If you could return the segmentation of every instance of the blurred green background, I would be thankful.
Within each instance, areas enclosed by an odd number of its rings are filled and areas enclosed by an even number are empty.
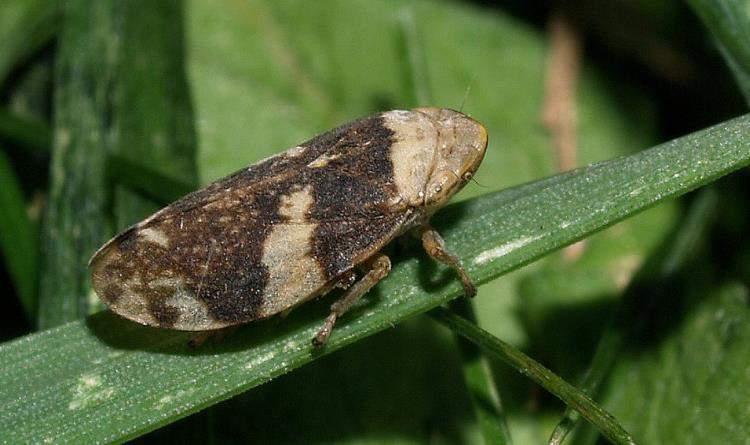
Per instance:
[[[103,240],[162,206],[183,184],[198,187],[349,120],[381,110],[429,105],[461,109],[487,126],[491,143],[477,178],[456,199],[461,200],[558,173],[553,142],[541,119],[551,44],[550,20],[564,16],[582,48],[577,88],[576,163],[580,166],[632,153],[745,113],[750,92],[750,13],[743,1],[568,1],[328,0],[308,2],[286,0],[84,1],[3,0],[0,5],[0,278],[5,293],[0,302],[0,340],[5,341],[84,317],[103,308],[88,287],[86,261]],[[657,206],[588,238],[577,254],[558,252],[482,286],[474,302],[480,326],[518,347],[575,384],[586,371],[606,324],[626,289],[637,296],[659,294],[631,314],[632,330],[597,398],[643,443],[746,443],[750,430],[750,334],[747,292],[750,252],[746,239],[748,176],[742,171],[702,191]],[[248,392],[139,438],[144,442],[248,443],[483,443],[462,375],[461,359],[451,336],[429,319],[418,317]],[[544,443],[565,407],[505,365],[490,361],[506,420],[515,444]],[[647,276],[657,270],[653,264],[676,264],[667,281],[630,286],[638,271]],[[694,235],[687,250],[665,248],[688,223]],[[585,426],[578,429],[569,443],[596,443],[596,435]],[[151,170],[174,181],[148,187]]]

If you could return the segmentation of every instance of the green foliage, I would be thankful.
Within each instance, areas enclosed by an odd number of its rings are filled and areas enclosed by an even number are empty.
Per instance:
[[[746,3],[739,0],[690,0],[690,3],[695,11],[701,18],[713,35],[728,65],[732,71],[742,92],[745,96],[746,101],[750,104],[750,30],[750,12]]]
[[[62,441],[91,441],[124,440],[236,394],[458,296],[462,290],[456,282],[440,284],[431,281],[447,271],[413,257],[396,264],[389,279],[380,285],[377,292],[337,326],[324,350],[313,350],[310,340],[318,328],[325,309],[319,304],[298,310],[284,320],[275,319],[245,327],[220,344],[192,352],[186,345],[190,335],[146,328],[104,313],[15,341],[0,347],[0,385],[4,388],[2,404],[8,412],[16,412],[0,428],[26,441],[36,442],[52,435]],[[669,197],[683,193],[750,162],[750,148],[741,140],[750,127],[750,117],[744,117],[632,156],[593,165],[575,172],[488,195],[450,207],[437,219],[448,244],[456,247],[472,275],[480,284]],[[113,410],[127,409],[118,416],[107,415]]]
[[[0,206],[3,210],[0,214],[0,248],[5,263],[16,287],[20,301],[29,320],[33,318],[36,306],[37,260],[37,248],[36,229],[27,216],[25,208],[25,204],[18,180],[5,153],[0,150]]]
[[[750,248],[742,233],[748,222],[746,178],[739,173],[697,197],[671,200],[750,163],[750,116],[728,120],[684,106],[697,96],[708,111],[733,103],[726,86],[705,92],[712,80],[729,78],[705,51],[714,37],[742,92],[748,97],[747,9],[740,1],[690,1],[709,31],[694,26],[687,41],[663,31],[659,45],[644,46],[644,39],[614,39],[623,28],[630,36],[653,35],[624,20],[607,29],[607,15],[590,8],[567,10],[602,38],[584,60],[577,97],[578,170],[557,175],[551,141],[540,122],[548,39],[532,6],[512,6],[513,13],[468,2],[429,0],[330,0],[301,4],[294,0],[125,2],[52,2],[10,0],[0,3],[0,244],[6,274],[26,316],[43,330],[0,344],[0,442],[122,442],[158,428],[143,441],[297,443],[510,443],[539,443],[547,439],[564,407],[528,387],[530,383],[502,365],[502,353],[483,353],[419,315],[458,296],[461,288],[449,272],[429,261],[412,241],[395,247],[393,274],[339,323],[324,351],[312,351],[309,341],[324,317],[330,298],[304,306],[288,316],[242,327],[222,341],[192,351],[185,345],[189,335],[140,327],[106,312],[87,316],[102,308],[89,289],[86,260],[106,238],[174,197],[343,122],[378,110],[426,105],[460,108],[488,126],[491,146],[475,181],[432,220],[481,286],[473,303],[480,328],[451,326],[454,333],[489,332],[485,345],[500,345],[498,338],[522,349],[570,382],[582,384],[642,443],[742,443],[747,436],[748,336],[747,283]],[[667,0],[626,8],[657,23],[682,24],[689,11]],[[688,64],[694,84],[673,85],[665,73],[670,60]],[[573,431],[574,443],[594,443],[599,433],[587,425]],[[585,237],[581,257],[553,252]],[[648,61],[672,51],[688,51],[653,68]],[[685,136],[659,146],[665,131]],[[45,196],[44,222],[39,224],[40,194]],[[720,125],[696,131],[695,122],[716,123]],[[546,385],[552,393],[566,386],[560,382]],[[623,54],[639,54],[631,60],[612,62]],[[581,377],[590,369],[594,378],[585,384]]]

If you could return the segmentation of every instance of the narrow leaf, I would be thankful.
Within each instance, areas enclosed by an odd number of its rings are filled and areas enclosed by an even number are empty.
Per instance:
[[[452,330],[516,369],[553,394],[568,405],[573,408],[593,424],[607,439],[616,444],[635,444],[634,440],[617,422],[612,416],[600,407],[582,391],[577,389],[549,370],[517,349],[493,336],[465,319],[442,308],[429,312],[432,317],[444,324]]]
[[[49,42],[58,30],[59,16],[59,2],[40,0],[4,0],[0,5],[0,55],[0,85],[4,82],[13,69],[41,47]]]
[[[5,264],[9,271],[28,321],[32,321],[36,310],[37,269],[38,253],[38,233],[36,225],[32,223],[26,212],[26,204],[17,178],[8,158],[4,152],[0,149],[0,250]]]
[[[690,0],[689,3],[714,36],[721,51],[726,61],[733,73],[746,100],[750,105],[750,15],[746,2],[741,0]]]
[[[496,387],[494,378],[490,364],[479,345],[474,343],[473,339],[465,338],[460,331],[455,329],[455,325],[445,324],[454,329],[459,350],[461,354],[463,373],[468,392],[486,445],[505,445],[513,443],[511,437],[502,407],[499,393]],[[459,317],[468,323],[476,325],[476,317],[472,302],[465,298],[460,298],[451,302],[450,309]],[[442,317],[433,315],[434,318],[440,321]],[[447,317],[451,314],[443,314]]]
[[[32,150],[42,153],[49,153],[52,136],[49,126],[42,122],[18,116],[3,108],[0,108],[0,138],[6,139],[11,142],[15,143]]]

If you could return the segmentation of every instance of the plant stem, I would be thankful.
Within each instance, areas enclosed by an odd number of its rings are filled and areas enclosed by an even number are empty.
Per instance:
[[[494,355],[537,383],[568,405],[576,410],[602,433],[611,442],[619,445],[634,444],[635,440],[623,429],[612,415],[599,406],[583,392],[568,383],[542,365],[515,348],[499,339],[465,319],[443,308],[436,308],[428,313],[434,318],[445,325],[454,332]]]

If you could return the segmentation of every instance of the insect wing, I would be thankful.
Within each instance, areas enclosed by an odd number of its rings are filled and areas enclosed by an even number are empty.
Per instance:
[[[408,208],[398,206],[389,152],[393,133],[384,125],[380,116],[357,121],[324,134],[306,143],[240,171],[179,200],[117,236],[96,253],[90,264],[94,289],[116,313],[143,324],[185,330],[210,330],[270,316],[328,290],[340,275],[366,259],[402,231],[410,216]]]

